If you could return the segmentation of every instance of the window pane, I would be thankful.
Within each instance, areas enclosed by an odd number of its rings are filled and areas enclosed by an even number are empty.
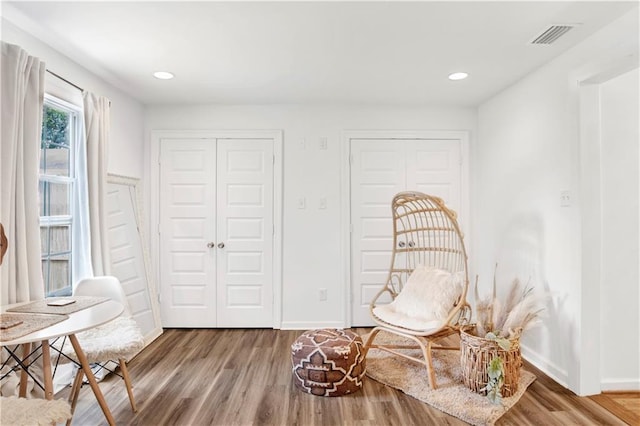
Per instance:
[[[49,275],[49,285],[46,291],[48,294],[65,288],[71,286],[70,277],[70,265],[71,263],[70,254],[66,254],[66,255],[51,257],[49,266],[50,270]]]
[[[40,205],[40,216],[70,215],[71,183],[57,183],[41,181],[39,185]]]
[[[71,251],[71,225],[57,225],[55,226],[51,226],[50,239],[50,252],[52,255],[64,253],[67,253]]]
[[[70,157],[71,123],[72,121],[70,112],[54,108],[54,107],[45,104],[43,112],[43,125],[41,151],[40,173],[45,174],[63,176],[70,176]]]
[[[40,228],[41,246],[41,251],[42,257],[43,259],[47,257],[50,253],[49,249],[50,233],[50,227],[46,226],[41,226]],[[45,276],[43,272],[43,275],[46,279],[46,274]]]
[[[43,259],[51,255],[52,256],[56,255],[67,254],[71,252],[71,225],[41,225],[40,229],[41,245],[41,251]]]

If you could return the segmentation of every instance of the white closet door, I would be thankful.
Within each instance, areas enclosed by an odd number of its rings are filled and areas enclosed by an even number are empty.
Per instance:
[[[216,248],[210,248],[207,244],[216,242],[215,225],[216,178],[215,169],[216,161],[215,140],[199,139],[188,139],[182,140],[166,139],[161,141],[160,185],[160,268],[161,310],[163,327],[210,327],[216,325],[216,290],[215,286]]]
[[[391,200],[395,194],[405,189],[405,146],[402,140],[377,140],[353,139],[351,143],[351,251],[352,326],[372,325],[369,309],[369,304],[386,280],[391,260],[392,239]]]
[[[407,176],[407,190],[414,190],[442,198],[447,206],[457,212],[461,212],[462,203],[461,180],[461,140],[410,140],[406,142]]]
[[[271,327],[273,322],[273,139],[219,139],[217,146],[217,175],[218,179],[217,200],[218,269],[217,278],[217,327]]]
[[[351,252],[352,326],[369,326],[374,325],[369,312],[369,304],[387,279],[391,261],[393,226],[392,222],[391,203],[395,194],[402,191],[418,191],[443,198],[448,206],[459,212],[462,204],[461,178],[461,141],[457,139],[446,140],[426,139],[352,139],[350,143],[351,155]],[[403,262],[400,257],[397,262]]]

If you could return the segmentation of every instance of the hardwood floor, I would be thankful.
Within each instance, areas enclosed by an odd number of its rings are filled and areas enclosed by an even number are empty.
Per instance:
[[[640,392],[606,392],[599,395],[590,396],[590,398],[630,425],[640,425]]]
[[[370,379],[366,380],[362,390],[352,395],[332,398],[316,397],[297,390],[292,384],[290,366],[290,345],[302,332],[298,330],[240,329],[227,330],[205,329],[169,329],[129,363],[138,409],[138,414],[132,413],[122,379],[112,375],[100,384],[118,425],[377,425],[464,425],[467,424],[407,395]],[[498,421],[498,425],[621,425],[634,419],[609,410],[591,397],[579,397],[562,387],[530,365],[526,365],[538,378],[515,406]],[[74,425],[99,425],[107,424],[89,388],[82,389],[73,422]],[[65,389],[55,397],[66,398],[69,390]],[[354,329],[363,335],[368,329]]]

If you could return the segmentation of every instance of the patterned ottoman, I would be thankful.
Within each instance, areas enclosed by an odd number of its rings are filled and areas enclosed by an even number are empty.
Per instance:
[[[362,338],[349,330],[329,329],[306,331],[291,346],[292,351],[293,379],[296,386],[307,393],[322,396],[339,396],[358,391],[362,386],[362,382],[365,372],[365,363]]]

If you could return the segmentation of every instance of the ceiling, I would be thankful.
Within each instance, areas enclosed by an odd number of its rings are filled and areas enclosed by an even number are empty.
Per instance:
[[[355,104],[475,106],[544,64],[638,5],[638,1],[624,2],[455,2],[185,2],[112,2],[4,1],[3,16],[145,104],[217,103],[222,104],[325,104],[330,103]],[[550,45],[531,45],[531,41],[551,24],[580,24]],[[163,81],[152,78],[152,71],[169,70],[175,74],[174,80]],[[466,71],[470,76],[465,81],[449,81],[446,76],[455,71]]]

